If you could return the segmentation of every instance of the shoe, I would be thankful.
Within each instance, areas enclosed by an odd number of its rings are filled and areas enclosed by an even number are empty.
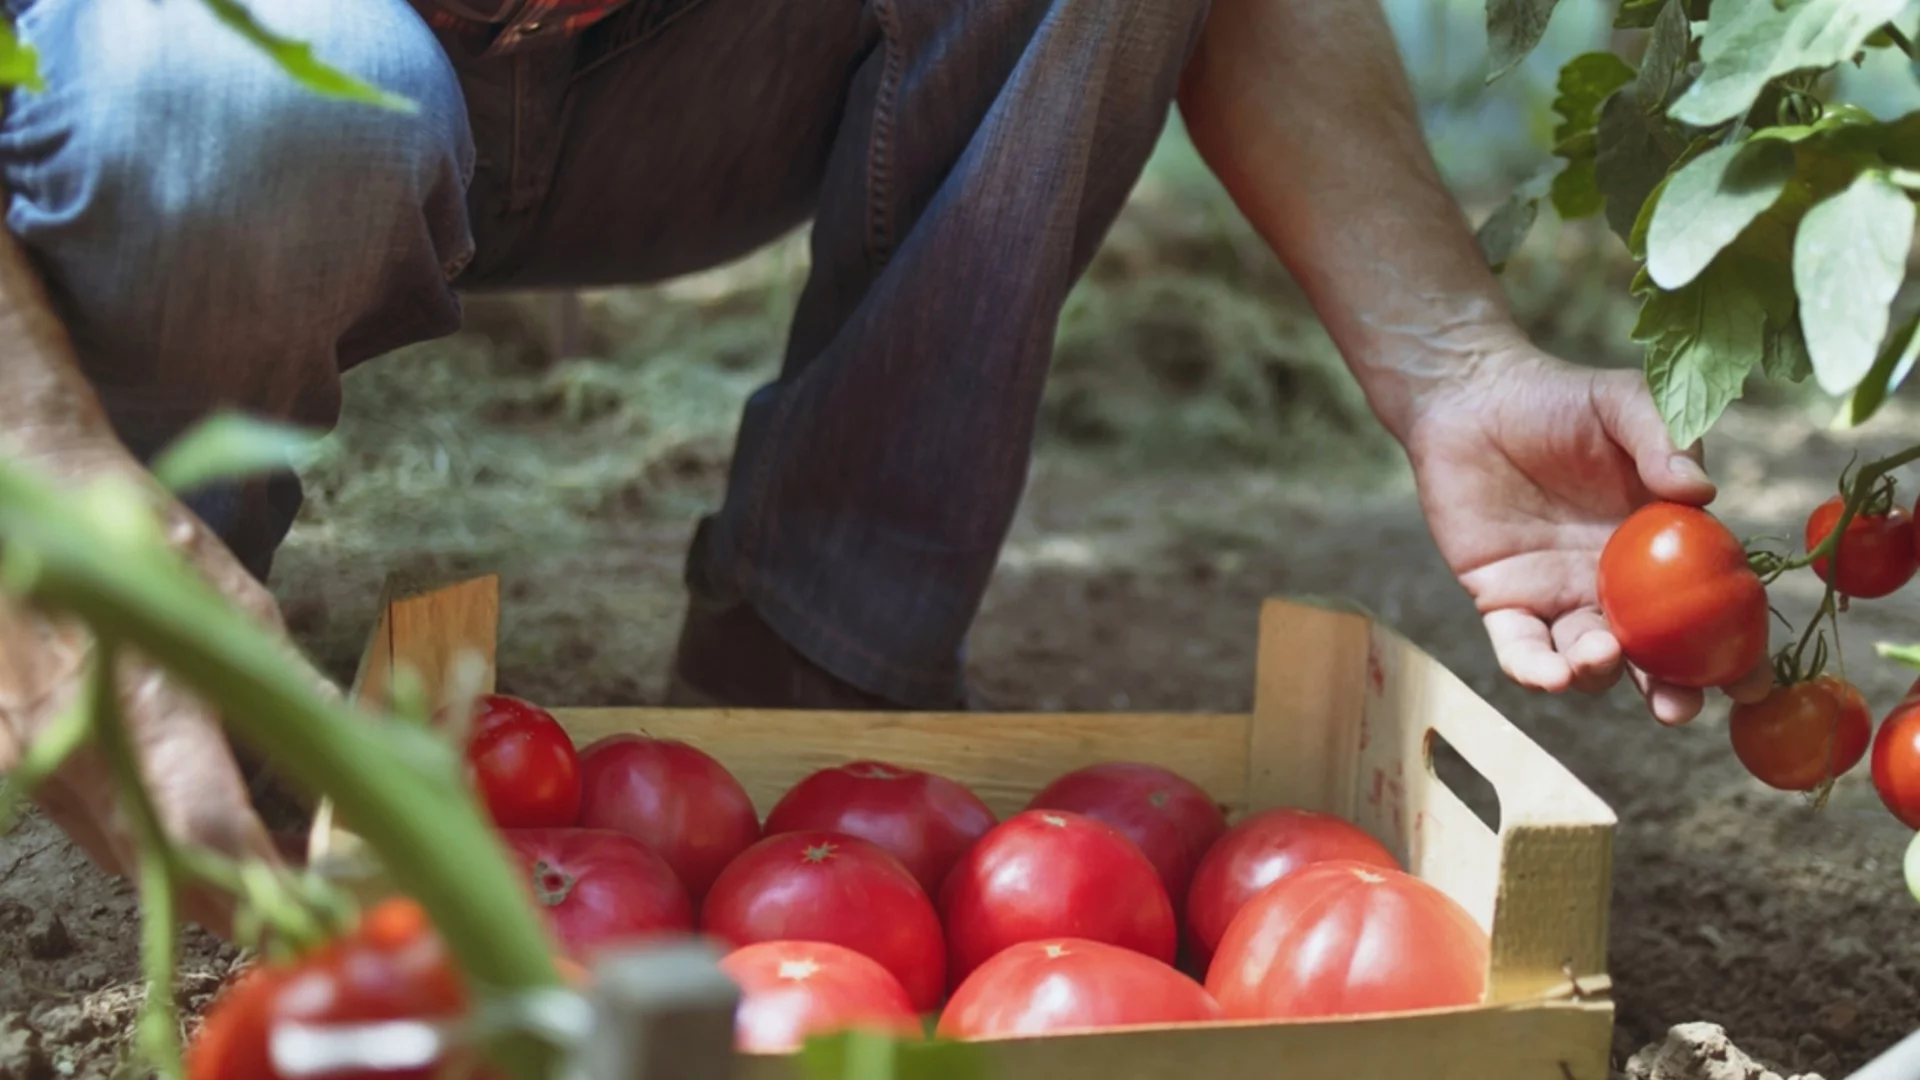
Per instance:
[[[788,709],[822,711],[920,711],[847,683],[792,649],[746,602],[720,603],[692,593],[670,673],[667,707]],[[961,699],[941,711],[990,711],[987,703],[969,688]]]

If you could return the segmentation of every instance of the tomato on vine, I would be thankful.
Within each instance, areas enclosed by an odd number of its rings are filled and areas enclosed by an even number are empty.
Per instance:
[[[1765,587],[1750,565],[1745,547],[1716,517],[1697,507],[1657,501],[1634,512],[1613,532],[1598,561],[1597,589],[1600,606],[1627,659],[1650,676],[1673,685],[1703,689],[1731,684],[1766,661],[1769,631],[1769,608]]]
[[[1735,755],[1753,776],[1776,789],[1809,792],[1851,770],[1865,754],[1872,739],[1872,721],[1867,702],[1855,686],[1829,673],[1813,679],[1779,686],[1762,702],[1735,704],[1730,717],[1729,733]]]
[[[1920,568],[1920,536],[1911,513],[1891,501],[1890,494],[1873,495],[1848,523],[1838,543],[1837,568],[1826,558],[1815,559],[1811,565],[1816,574],[1840,593],[1852,598],[1875,599],[1892,594],[1908,583]],[[1832,534],[1846,506],[1845,496],[1834,496],[1818,506],[1810,515],[1805,530],[1806,550],[1810,553]]]
[[[1920,680],[1916,682],[1883,721],[1873,743],[1870,767],[1873,782],[1880,799],[1892,814],[1908,827],[1920,830]]]

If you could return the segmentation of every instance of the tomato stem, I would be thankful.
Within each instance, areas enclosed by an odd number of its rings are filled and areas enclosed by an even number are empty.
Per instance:
[[[145,505],[110,504],[103,498],[75,498],[10,463],[0,463],[0,534],[7,557],[6,585],[38,610],[76,617],[161,667],[218,712],[236,734],[280,764],[292,781],[329,797],[376,853],[395,884],[422,903],[479,996],[561,986],[544,925],[517,883],[520,872],[492,831],[474,795],[461,782],[456,755],[442,745],[427,753],[419,730],[403,723],[380,724],[356,707],[327,699],[281,639],[263,633],[168,547],[157,529],[128,526],[145,520]],[[96,737],[115,764],[114,780],[143,834],[143,850],[164,850],[148,840],[163,836],[124,726],[106,732],[119,713],[95,712]],[[512,1077],[551,1076],[561,1048],[533,1035],[509,1035],[491,1048],[493,1061]],[[111,668],[98,676],[115,705]]]
[[[1788,571],[1803,568],[1823,559],[1829,560],[1828,576],[1838,578],[1838,553],[1841,539],[1854,518],[1867,503],[1879,480],[1895,469],[1920,460],[1920,443],[1896,454],[1867,463],[1844,485],[1845,505],[1829,533],[1812,549],[1802,556],[1785,560],[1775,576]]]

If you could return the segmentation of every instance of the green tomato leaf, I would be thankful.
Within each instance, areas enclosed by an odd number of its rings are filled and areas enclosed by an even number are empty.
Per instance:
[[[1551,200],[1558,216],[1565,220],[1575,220],[1597,214],[1604,208],[1604,199],[1598,188],[1592,158],[1570,162],[1552,181]]]
[[[1476,240],[1483,257],[1496,273],[1502,270],[1509,259],[1522,245],[1538,217],[1540,198],[1517,192],[1491,214],[1476,232]]]
[[[1903,859],[1903,877],[1910,894],[1916,901],[1920,901],[1920,831],[1917,831],[1912,839],[1908,842]]]
[[[0,88],[19,87],[35,92],[43,92],[46,87],[39,71],[37,54],[32,47],[20,41],[10,20],[0,15]]]
[[[1803,381],[1811,372],[1811,360],[1807,353],[1802,329],[1796,318],[1784,327],[1767,326],[1761,369],[1768,378],[1778,381],[1797,383]]]
[[[220,413],[206,419],[173,442],[156,457],[151,470],[158,481],[176,493],[184,493],[217,482],[242,478],[291,467],[299,455],[311,450],[321,437],[317,432],[266,422],[235,413]]]
[[[1903,279],[1915,222],[1914,204],[1883,172],[1862,172],[1846,189],[1814,205],[1800,223],[1793,254],[1794,283],[1802,304],[1800,315],[1817,382],[1825,392],[1838,396],[1852,391],[1872,366],[1889,325],[1889,306]]]
[[[1486,10],[1488,47],[1492,67],[1486,80],[1490,83],[1509,73],[1529,55],[1543,38],[1559,0],[1487,0]]]
[[[1920,645],[1879,642],[1875,647],[1877,654],[1881,657],[1920,670]]]
[[[1553,109],[1562,119],[1551,135],[1557,147],[1578,135],[1592,133],[1597,125],[1601,105],[1617,90],[1635,80],[1635,70],[1613,52],[1591,52],[1576,56],[1563,65],[1558,77]]]
[[[1646,297],[1633,337],[1647,345],[1646,374],[1650,391],[1676,445],[1691,446],[1707,433],[1729,405],[1741,395],[1746,379],[1765,348],[1766,306],[1731,260],[1720,260],[1679,291],[1654,290]]]
[[[1623,0],[1615,16],[1613,26],[1618,29],[1644,29],[1652,26],[1667,5],[1667,0]]]
[[[1873,365],[1855,388],[1832,423],[1834,430],[1846,430],[1858,426],[1871,418],[1888,396],[1902,384],[1920,356],[1920,317],[1908,319],[1890,335],[1878,354]]]
[[[1692,280],[1753,221],[1777,201],[1795,172],[1796,160],[1789,146],[1771,141],[1714,147],[1689,162],[1670,177],[1659,196],[1646,233],[1647,265],[1653,280],[1664,289],[1677,289]]]
[[[1701,74],[1671,108],[1674,119],[1703,128],[1738,118],[1751,108],[1771,79],[1794,71],[1825,68],[1844,62],[1861,49],[1867,37],[1903,11],[1908,0],[1714,0],[1701,39]]]
[[[1608,225],[1624,240],[1630,240],[1633,228],[1646,202],[1687,148],[1687,141],[1681,130],[1663,115],[1645,113],[1631,93],[1616,93],[1602,106],[1598,124],[1599,146],[1595,161],[1595,176],[1598,188],[1604,198]]]
[[[261,49],[292,78],[321,96],[357,102],[406,113],[416,113],[419,106],[410,99],[384,91],[320,61],[314,56],[310,46],[275,33],[262,24],[240,0],[202,0],[219,20]]]
[[[1675,80],[1686,62],[1692,40],[1690,24],[1683,3],[1671,2],[1662,8],[1653,24],[1635,81],[1635,95],[1643,107],[1649,111],[1664,109],[1669,101]]]

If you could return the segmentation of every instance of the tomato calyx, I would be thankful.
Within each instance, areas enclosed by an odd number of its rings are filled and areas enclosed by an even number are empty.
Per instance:
[[[544,906],[553,907],[561,905],[570,897],[578,881],[577,877],[542,859],[536,859],[532,867],[531,872],[535,896]]]

